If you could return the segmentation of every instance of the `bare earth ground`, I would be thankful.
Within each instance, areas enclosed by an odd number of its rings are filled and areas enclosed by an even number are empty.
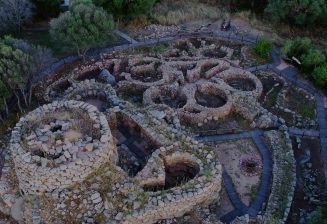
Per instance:
[[[229,198],[225,188],[223,185],[220,194],[220,198],[219,205],[214,208],[214,212],[211,213],[218,214],[216,215],[220,218],[232,211],[234,210],[234,208]]]
[[[249,206],[252,200],[251,195],[254,196],[260,183],[260,175],[254,176],[247,176],[242,173],[239,166],[240,159],[244,156],[256,156],[261,159],[261,156],[253,142],[249,139],[243,139],[241,140],[231,141],[219,143],[216,144],[215,148],[223,165],[224,168],[230,176],[234,184],[235,188],[239,195],[241,200],[245,205]]]

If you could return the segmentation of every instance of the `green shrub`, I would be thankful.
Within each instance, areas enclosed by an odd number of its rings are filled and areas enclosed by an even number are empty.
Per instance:
[[[325,55],[319,50],[317,49],[310,49],[307,54],[302,55],[300,58],[302,64],[301,68],[302,67],[304,71],[309,72],[311,71],[318,66],[324,63],[326,59]]]
[[[313,214],[308,223],[309,224],[327,224],[327,205],[325,205],[318,207],[313,213]]]
[[[327,85],[327,63],[324,64],[319,66],[314,69],[312,75],[312,79],[313,79],[315,84],[318,86],[322,87],[326,87]]]
[[[266,39],[262,38],[258,40],[254,48],[255,52],[261,57],[265,59],[268,59],[269,55],[269,51],[270,52],[272,48],[272,44],[271,41],[270,41]]]
[[[157,0],[104,0],[93,0],[94,4],[102,7],[112,14],[120,19],[130,19],[142,14],[149,14],[156,1]]]
[[[317,24],[326,25],[326,20],[324,20],[325,15],[327,10],[326,0],[269,0],[268,6],[266,7],[265,11],[269,17],[273,22],[280,22],[282,21],[287,23],[301,26],[304,25],[315,25]]]
[[[114,28],[114,23],[111,15],[107,14],[107,13],[103,8],[94,6],[91,1],[87,0],[82,0],[78,1],[75,1],[70,10],[60,15],[58,18],[51,20],[50,25],[51,26],[50,33],[52,38],[64,48],[68,49],[71,48],[75,49],[79,56],[81,56],[84,58],[87,51],[93,47],[101,46],[106,42],[112,37],[112,32]]]
[[[310,39],[305,37],[304,38],[298,37],[296,38],[291,40],[287,40],[282,49],[281,48],[281,53],[282,57],[287,58],[292,58],[293,56],[299,59],[300,59],[301,56],[308,53],[311,48],[313,47],[312,43]]]

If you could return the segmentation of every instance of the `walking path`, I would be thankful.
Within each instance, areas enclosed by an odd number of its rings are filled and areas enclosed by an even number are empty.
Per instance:
[[[232,202],[235,209],[231,212],[222,217],[222,221],[229,222],[238,216],[248,214],[252,217],[255,217],[261,209],[269,194],[270,188],[269,189],[272,169],[272,162],[270,154],[261,138],[263,130],[253,130],[235,134],[229,134],[206,136],[197,137],[197,139],[205,142],[247,138],[252,138],[259,150],[263,158],[263,168],[261,184],[254,200],[248,208],[240,200],[237,193],[234,188],[232,181],[228,174],[224,170],[223,175],[223,179],[228,195]],[[316,99],[316,103],[317,117],[319,125],[319,131],[311,130],[304,130],[293,128],[288,129],[291,135],[316,137],[320,136],[324,165],[325,179],[327,179],[327,123],[323,95],[313,87],[307,84],[297,80],[298,71],[295,67],[285,64],[280,57],[276,49],[271,50],[272,64],[266,65],[261,65],[245,69],[252,72],[262,69],[270,69],[290,82],[314,95]],[[116,34],[128,41],[128,43],[119,44],[118,46],[113,46],[91,52],[87,55],[99,58],[101,54],[129,48],[147,46],[180,39],[193,37],[213,37],[221,39],[226,39],[236,41],[241,41],[250,44],[255,44],[257,39],[241,35],[238,35],[231,32],[201,32],[181,34],[163,37],[151,40],[137,41],[117,29]],[[39,75],[40,79],[44,78],[52,73],[62,65],[78,60],[78,56],[71,56],[60,60],[52,65],[46,70]]]
[[[235,190],[234,185],[230,177],[225,170],[222,175],[224,184],[228,195],[235,209],[221,218],[222,221],[228,223],[230,222],[238,216],[247,214],[251,217],[255,218],[261,210],[263,206],[269,195],[270,189],[270,182],[272,174],[272,160],[269,151],[262,140],[260,136],[263,134],[263,130],[252,130],[240,133],[234,134],[228,134],[209,136],[205,136],[197,137],[197,140],[204,142],[211,142],[231,140],[238,139],[251,138],[257,147],[263,159],[263,166],[261,179],[260,186],[256,194],[255,198],[251,204],[248,208],[240,199],[237,192]]]
[[[126,34],[118,30],[113,31],[116,33],[114,34],[116,34],[123,38],[129,42],[133,44],[139,43],[138,42]]]

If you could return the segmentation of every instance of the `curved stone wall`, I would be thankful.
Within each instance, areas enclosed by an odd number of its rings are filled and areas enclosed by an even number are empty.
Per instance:
[[[115,162],[117,157],[116,147],[113,143],[112,135],[105,116],[96,109],[97,108],[87,103],[76,101],[58,101],[38,108],[19,120],[12,132],[11,143],[10,148],[15,166],[20,188],[24,193],[39,194],[52,191],[58,189],[64,189],[82,181],[93,171],[106,162],[111,161]],[[75,116],[75,114],[79,114],[76,124],[70,122],[69,116]],[[76,125],[80,125],[80,132],[74,131]],[[85,133],[85,127],[89,128],[89,133]],[[60,117],[56,116],[54,121],[53,117],[57,112]]]

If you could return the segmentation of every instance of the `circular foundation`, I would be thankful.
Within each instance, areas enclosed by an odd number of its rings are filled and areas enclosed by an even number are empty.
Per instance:
[[[245,156],[240,159],[239,165],[241,170],[244,175],[249,176],[259,176],[262,170],[262,162],[260,158],[253,156]]]
[[[97,110],[96,107],[86,103],[77,101],[60,101],[38,108],[27,115],[18,122],[12,134],[10,147],[15,165],[16,171],[18,177],[20,189],[25,193],[40,194],[66,188],[82,181],[90,174],[103,164],[109,161],[116,161],[117,154],[108,123],[104,115]]]

